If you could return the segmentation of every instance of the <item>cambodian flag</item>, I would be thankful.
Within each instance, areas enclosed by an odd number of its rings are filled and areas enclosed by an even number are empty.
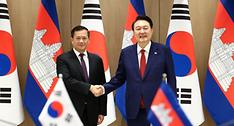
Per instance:
[[[34,122],[37,126],[41,125],[38,119],[39,115],[41,112],[48,98],[53,90],[58,79],[56,72],[56,63],[55,63],[57,56],[62,53],[60,36],[58,19],[57,14],[55,0],[41,0],[41,2],[38,13],[38,17],[35,29],[31,53],[28,70],[28,73],[26,81],[26,85],[24,95],[24,104],[27,110],[32,118]]]
[[[148,119],[151,123],[154,126],[192,126],[192,125],[181,108],[177,101],[177,99],[170,87],[170,86],[163,81],[154,98],[152,103],[151,108],[148,114]]]
[[[234,125],[234,79],[233,81],[234,73],[234,60],[233,62],[234,56],[234,17],[234,0],[219,0],[216,16],[214,27],[212,40],[211,44],[209,60],[207,73],[205,83],[204,92],[204,96],[203,96],[206,107],[208,111],[218,126],[219,125]]]
[[[130,2],[128,6],[128,13],[125,28],[124,34],[123,36],[122,49],[128,46],[132,45],[136,43],[136,41],[133,36],[133,32],[131,27],[133,22],[136,18],[137,16],[141,15],[145,15],[144,3],[143,0],[130,0]],[[126,83],[125,84],[116,90],[115,102],[117,106],[123,117],[124,118],[126,119],[125,97]]]

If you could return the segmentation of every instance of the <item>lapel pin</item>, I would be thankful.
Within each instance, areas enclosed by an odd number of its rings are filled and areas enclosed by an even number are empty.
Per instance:
[[[154,52],[155,56],[157,53],[158,52]]]

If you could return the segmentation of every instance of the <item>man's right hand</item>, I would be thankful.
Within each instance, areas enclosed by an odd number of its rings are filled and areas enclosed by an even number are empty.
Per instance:
[[[104,87],[101,85],[92,85],[90,86],[90,90],[94,95],[94,96],[98,97],[104,94]]]

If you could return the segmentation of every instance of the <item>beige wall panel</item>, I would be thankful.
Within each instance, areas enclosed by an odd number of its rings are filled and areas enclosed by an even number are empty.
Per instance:
[[[37,11],[39,6],[39,2],[34,0],[28,0],[26,5],[25,2],[21,2],[20,0],[8,0],[8,3],[10,18],[12,28],[12,32],[14,40],[15,53],[16,57],[18,70],[20,82],[21,82],[21,87],[24,85],[26,77],[27,72],[27,68],[29,60],[29,56],[31,51],[31,47],[33,38],[35,22],[37,17]]]
[[[147,16],[151,17],[151,18],[153,22],[153,28],[154,32],[152,36],[152,41],[153,41],[157,42],[162,43],[160,40],[160,17],[159,19],[160,15],[160,0],[145,0],[144,2],[145,8],[145,12]]]
[[[84,0],[71,0],[71,9],[70,7],[71,11],[71,26],[70,30],[74,27],[80,24],[83,10]]]
[[[208,62],[210,47],[211,40],[213,31],[213,28],[216,11],[217,5],[218,0],[209,1],[197,0],[198,1],[194,0],[189,2],[193,6],[190,6],[190,11],[192,23],[193,31],[195,46],[195,52],[197,60],[196,62],[197,64],[199,76],[200,80],[201,90],[203,93],[204,82],[206,75],[206,73]]]
[[[70,38],[71,19],[71,1],[69,0],[56,0],[57,10],[59,23],[61,36],[62,45],[63,51],[66,51],[71,49]]]
[[[127,13],[127,9],[128,1],[119,2],[118,0],[101,0],[100,3],[100,4],[102,15],[103,22],[104,26],[104,30],[106,38],[106,43],[108,55],[109,64],[111,73],[113,76],[117,68],[120,50],[121,50],[123,33],[124,31],[125,24]],[[116,113],[117,119],[113,124],[112,122],[111,126],[125,126],[125,122],[123,118],[121,118],[121,116],[117,108],[116,109]]]
[[[10,18],[12,29],[13,36],[14,40],[15,53],[17,64],[17,68],[18,70],[20,83],[21,89],[22,94],[23,94],[25,82],[29,60],[29,56],[31,51],[31,47],[33,38],[35,23],[37,17],[37,13],[36,13],[38,9],[40,1],[30,0],[25,1],[17,0],[7,0],[8,3]],[[31,126],[32,122],[28,115],[26,111],[25,112],[25,121],[20,125],[25,126]]]
[[[22,94],[23,94],[29,59],[34,31],[40,0],[8,0],[9,11],[11,20],[12,30],[14,40],[17,64]],[[201,90],[203,93],[204,81],[206,74],[210,45],[212,36],[213,26],[216,10],[218,0],[209,1],[199,0],[190,0],[189,3],[194,40],[196,60],[200,80]],[[122,43],[122,39],[127,15],[127,6],[130,0],[100,0],[100,4],[102,13],[103,20],[106,39],[106,43],[108,50],[108,55],[111,74],[113,76],[117,68]],[[79,24],[80,24],[83,8],[84,0],[56,0],[59,21],[62,43],[63,41],[63,51],[69,51],[72,47],[70,43],[70,32],[71,28]],[[154,25],[154,32],[152,40],[165,44],[171,11],[173,0],[144,0],[146,14],[152,18]],[[125,121],[121,117],[121,116],[117,109],[117,121],[110,126],[126,126]],[[33,122],[25,111],[25,120],[20,126],[32,126]],[[206,111],[205,112],[206,122],[201,126],[207,126],[214,125],[213,121]]]
[[[111,73],[113,76],[117,68],[119,58],[119,54],[122,46],[122,39],[124,31],[125,24],[127,15],[127,9],[128,1],[119,2],[118,0],[101,0],[100,3],[100,4],[102,15],[103,22],[104,26],[104,30],[106,38],[106,43],[108,55],[109,64]]]
[[[192,27],[194,39],[195,53],[197,66],[200,84],[201,92],[203,94],[204,87],[204,83],[206,75],[207,68],[209,55],[211,40],[213,31],[213,27],[216,11],[218,0],[207,1],[201,0],[190,0],[189,2],[190,6],[190,10],[192,25]],[[210,116],[206,110],[205,106],[203,104],[203,108],[205,116],[205,121],[202,126],[211,126],[215,125],[213,121]]]
[[[159,16],[160,22],[160,39],[161,43],[166,44],[167,33],[168,31],[169,23],[172,10],[173,2],[173,0],[161,0],[160,3],[160,18]]]

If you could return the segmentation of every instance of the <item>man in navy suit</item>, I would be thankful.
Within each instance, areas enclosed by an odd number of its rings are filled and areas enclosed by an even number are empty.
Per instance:
[[[122,49],[119,60],[118,69],[117,67],[116,75],[108,82],[102,86],[99,87],[97,86],[95,91],[92,92],[97,96],[104,94],[107,94],[121,86],[126,80],[126,108],[127,122],[128,126],[151,126],[147,120],[147,113],[150,108],[151,104],[156,92],[160,85],[162,81],[162,74],[165,73],[167,74],[167,81],[170,85],[174,92],[176,92],[176,79],[174,71],[173,62],[170,50],[162,44],[157,43],[150,41],[153,33],[153,24],[151,19],[147,16],[138,16],[135,20],[132,25],[132,29],[135,37],[137,41],[137,44]]]
[[[100,97],[95,97],[91,92],[93,85],[90,84],[105,84],[105,76],[103,64],[102,59],[98,56],[87,51],[86,49],[89,42],[89,36],[90,34],[87,28],[81,25],[74,27],[71,31],[71,41],[73,49],[61,55],[57,58],[57,74],[63,74],[63,78],[67,90],[74,106],[84,125],[85,126],[96,126],[102,123],[104,117],[107,113],[107,97],[108,96],[104,95]]]

